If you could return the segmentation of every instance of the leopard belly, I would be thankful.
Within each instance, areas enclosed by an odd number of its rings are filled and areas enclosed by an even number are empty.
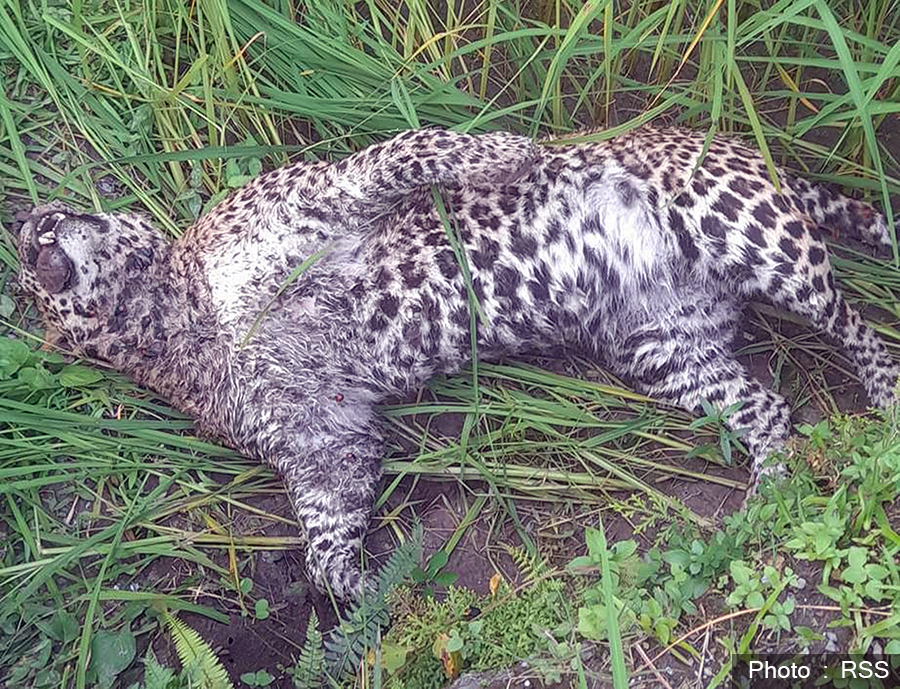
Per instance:
[[[550,180],[545,167],[521,184],[499,189],[446,189],[445,218],[434,208],[431,192],[426,189],[408,202],[370,238],[363,253],[368,279],[359,285],[354,310],[358,338],[366,342],[369,355],[364,371],[383,371],[380,382],[390,394],[416,389],[436,373],[454,373],[471,358],[473,332],[479,357],[493,359],[562,344],[586,349],[595,356],[616,356],[615,346],[658,311],[671,311],[682,293],[707,289],[701,277],[687,269],[676,240],[659,209],[653,207],[640,183],[613,163],[603,161],[571,171],[571,175]]]

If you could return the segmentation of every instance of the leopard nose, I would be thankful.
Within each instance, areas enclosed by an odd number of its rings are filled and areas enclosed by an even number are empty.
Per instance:
[[[57,244],[53,243],[42,247],[38,254],[34,269],[37,279],[47,292],[54,294],[61,292],[68,287],[74,273],[74,266],[71,260]]]

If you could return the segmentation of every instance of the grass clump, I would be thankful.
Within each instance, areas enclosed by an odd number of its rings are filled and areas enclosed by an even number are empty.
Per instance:
[[[565,596],[565,583],[558,577],[541,576],[515,589],[498,574],[492,583],[493,591],[484,596],[467,589],[451,586],[441,600],[410,588],[398,588],[392,595],[392,624],[382,643],[382,658],[391,671],[386,686],[392,689],[438,689],[461,672],[474,672],[508,667],[522,659],[534,659],[548,652],[551,645],[571,635],[571,612]]]

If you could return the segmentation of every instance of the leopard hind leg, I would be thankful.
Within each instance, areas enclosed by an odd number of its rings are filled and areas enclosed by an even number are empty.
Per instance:
[[[727,234],[728,250],[718,264],[711,264],[709,270],[726,289],[733,290],[747,298],[765,297],[775,305],[804,317],[842,347],[853,363],[872,403],[883,408],[896,402],[896,388],[900,368],[893,362],[885,345],[873,330],[847,301],[840,287],[836,284],[825,244],[814,221],[790,208],[782,199],[773,198],[762,202],[752,213],[754,220],[738,232],[731,232]]]
[[[782,448],[790,430],[790,410],[784,399],[755,380],[734,356],[730,347],[740,312],[736,299],[723,293],[706,293],[701,285],[689,284],[675,290],[671,302],[655,309],[612,348],[612,355],[607,357],[616,372],[630,380],[643,392],[661,401],[695,412],[699,410],[704,399],[720,411],[737,404],[738,408],[724,420],[732,430],[741,430],[740,440],[750,455],[754,482],[768,471],[763,468],[770,454]]]

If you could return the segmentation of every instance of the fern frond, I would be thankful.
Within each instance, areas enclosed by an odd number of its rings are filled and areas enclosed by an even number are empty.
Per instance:
[[[525,548],[503,544],[503,548],[514,562],[521,575],[527,580],[532,580],[538,578],[547,572],[547,566],[545,560],[536,555],[529,554]]]
[[[308,619],[305,641],[298,660],[292,673],[293,682],[295,689],[318,689],[324,685],[325,657],[322,635],[318,627],[318,619],[314,609],[312,609]]]
[[[327,663],[336,677],[354,676],[368,650],[378,645],[381,632],[389,624],[389,595],[392,590],[406,581],[422,559],[423,529],[418,521],[414,526],[409,538],[395,550],[379,572],[371,588],[364,593],[359,602],[354,604],[325,642]]]
[[[167,689],[174,678],[175,674],[173,670],[160,664],[153,653],[151,649],[148,648],[144,661],[145,666],[143,688],[146,689]]]
[[[178,656],[185,669],[191,668],[194,684],[200,689],[234,689],[226,671],[211,646],[192,628],[185,623],[171,615],[168,611],[164,611],[162,615],[173,639]]]
[[[416,522],[407,541],[400,545],[391,555],[386,564],[381,568],[376,579],[376,588],[378,597],[382,600],[386,600],[390,592],[409,578],[413,570],[420,565],[422,557],[423,529],[421,523]]]

